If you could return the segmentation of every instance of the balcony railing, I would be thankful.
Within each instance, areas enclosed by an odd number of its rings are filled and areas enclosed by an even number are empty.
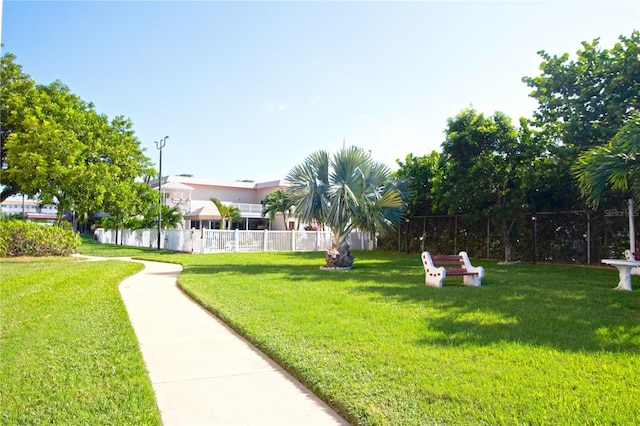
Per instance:
[[[244,218],[263,218],[262,211],[262,204],[236,203],[230,203],[234,206],[239,209],[240,215]]]

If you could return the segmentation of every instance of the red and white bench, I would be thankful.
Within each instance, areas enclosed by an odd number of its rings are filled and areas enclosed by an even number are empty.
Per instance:
[[[457,255],[432,255],[428,252],[423,252],[421,256],[426,276],[425,281],[426,285],[437,287],[442,287],[442,282],[446,277],[455,276],[462,276],[464,285],[477,287],[481,285],[481,281],[484,276],[484,269],[480,266],[476,267],[472,265],[466,252],[462,251]]]
[[[625,259],[627,260],[636,261],[640,261],[640,252],[631,252],[631,250],[627,250],[623,253],[625,254]],[[640,275],[640,267],[635,267],[631,269],[631,274],[634,275]]]

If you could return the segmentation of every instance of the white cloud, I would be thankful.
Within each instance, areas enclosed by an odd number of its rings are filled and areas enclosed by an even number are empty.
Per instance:
[[[311,102],[315,104],[323,102],[326,98],[324,95],[320,94],[313,96],[310,99]]]
[[[284,103],[271,103],[267,105],[267,107],[268,111],[272,113],[278,113],[283,112],[289,109],[289,105]]]

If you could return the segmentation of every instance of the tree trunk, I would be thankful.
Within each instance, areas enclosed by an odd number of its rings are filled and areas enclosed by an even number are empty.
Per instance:
[[[331,248],[327,250],[326,257],[326,267],[331,268],[351,268],[354,262],[354,259],[351,252],[349,244],[346,241],[341,244],[337,241],[333,241]]]
[[[510,239],[510,232],[514,222],[509,226],[506,219],[503,219],[502,224],[502,229],[504,244],[505,253],[505,257],[504,262],[511,262],[512,258],[512,247]]]

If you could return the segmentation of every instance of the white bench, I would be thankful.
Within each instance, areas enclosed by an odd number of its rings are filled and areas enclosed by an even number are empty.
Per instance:
[[[484,269],[480,266],[476,267],[472,265],[466,252],[462,251],[457,255],[433,255],[425,251],[421,256],[426,275],[425,280],[426,285],[437,287],[442,287],[443,280],[448,276],[462,276],[464,285],[477,287],[481,286],[481,281],[484,276]]]
[[[632,270],[640,268],[640,261],[633,260],[619,259],[602,259],[601,262],[605,264],[613,266],[617,268],[619,272],[619,281],[618,286],[614,289],[619,290],[632,291],[631,282],[631,278]]]

